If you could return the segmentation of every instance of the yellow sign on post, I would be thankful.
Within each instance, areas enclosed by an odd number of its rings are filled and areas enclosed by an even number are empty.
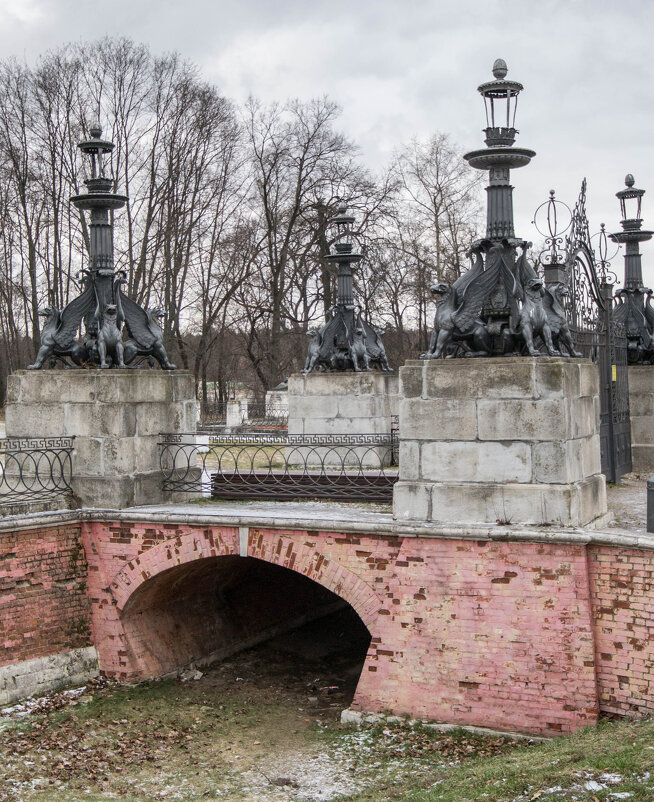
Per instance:
[[[612,365],[612,381],[615,382],[617,381],[617,369],[616,365]]]

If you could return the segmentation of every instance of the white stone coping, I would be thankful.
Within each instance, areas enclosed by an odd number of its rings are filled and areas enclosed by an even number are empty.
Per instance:
[[[363,510],[358,506],[325,502],[253,502],[235,501],[210,504],[176,504],[143,506],[119,510],[98,508],[52,511],[10,516],[0,519],[0,531],[24,530],[87,521],[123,521],[127,523],[147,523],[266,528],[270,529],[322,531],[373,536],[499,541],[557,543],[627,547],[654,551],[654,534],[636,534],[627,530],[608,530],[578,528],[493,525],[485,523],[451,524],[395,521],[389,512]]]

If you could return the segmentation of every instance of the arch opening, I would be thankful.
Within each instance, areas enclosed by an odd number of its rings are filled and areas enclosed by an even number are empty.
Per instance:
[[[242,651],[261,644],[276,653],[276,664],[286,659],[290,670],[297,663],[328,663],[346,677],[347,697],[342,700],[346,707],[356,686],[370,643],[370,632],[352,606],[329,589],[297,572],[256,558],[229,555],[202,559],[170,568],[143,582],[127,600],[121,614],[125,639],[124,648],[134,676],[145,678],[169,674],[190,666],[204,668]]]

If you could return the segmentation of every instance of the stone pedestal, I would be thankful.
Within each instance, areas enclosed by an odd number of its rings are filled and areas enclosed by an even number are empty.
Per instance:
[[[629,395],[631,426],[632,462],[634,471],[648,473],[654,471],[654,365],[633,365],[628,367]]]
[[[600,472],[598,371],[590,361],[561,357],[513,358],[410,361],[400,369],[400,476],[394,490],[394,514],[397,519],[463,523],[473,522],[583,526],[607,514],[605,478]]]
[[[344,459],[349,463],[360,462],[367,467],[377,467],[390,456],[389,444],[376,446],[380,436],[390,436],[392,415],[398,415],[398,375],[393,373],[362,371],[349,372],[294,374],[288,380],[288,433],[290,438],[315,445],[306,452],[296,445],[289,459],[295,459],[300,453],[301,461],[314,459],[325,464],[342,465]],[[334,446],[321,447],[321,442],[334,440]]]
[[[52,371],[20,371],[9,376],[6,413],[7,436],[75,437],[72,465],[73,489],[83,507],[121,508],[170,500],[161,490],[162,474],[160,464],[160,432],[178,433],[195,431],[198,413],[191,373],[148,370],[91,370],[75,369]]]

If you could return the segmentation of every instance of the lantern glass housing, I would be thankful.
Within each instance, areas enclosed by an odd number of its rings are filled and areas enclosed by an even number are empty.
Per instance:
[[[515,124],[518,96],[524,87],[516,81],[505,80],[508,69],[506,63],[503,59],[497,59],[493,66],[493,73],[495,80],[479,85],[478,90],[484,99],[486,118],[486,144],[490,147],[510,146],[514,143],[516,133]]]
[[[635,181],[633,175],[629,174],[625,178],[625,189],[620,191],[616,195],[620,202],[622,221],[624,223],[641,220],[641,211],[642,197],[645,191],[634,187]]]
[[[353,216],[347,214],[347,208],[341,205],[336,216],[330,221],[336,228],[335,247],[338,252],[342,252],[351,251],[354,245],[353,230],[353,226],[355,219]]]

